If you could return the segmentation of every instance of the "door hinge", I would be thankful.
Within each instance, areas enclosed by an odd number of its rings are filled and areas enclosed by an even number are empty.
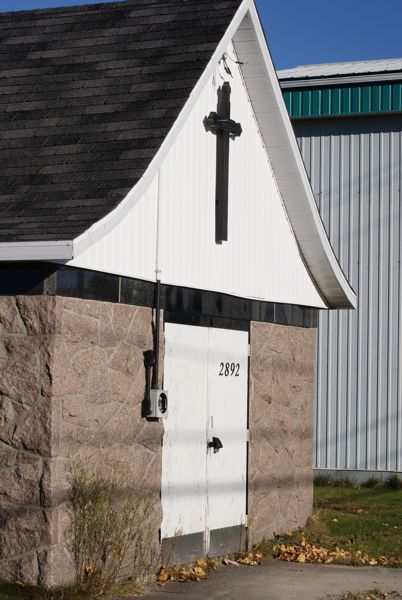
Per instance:
[[[248,527],[249,521],[249,520],[247,513],[244,517],[244,523],[245,527]]]
[[[246,442],[250,442],[250,431],[251,430],[247,429],[245,435],[245,440]]]
[[[248,344],[247,355],[249,358],[251,355],[251,344]]]

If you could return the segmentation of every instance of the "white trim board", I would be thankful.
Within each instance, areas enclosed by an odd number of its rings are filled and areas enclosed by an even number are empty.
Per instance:
[[[67,261],[73,259],[73,240],[66,241],[22,242],[0,243],[0,262],[5,261],[50,261],[54,260]]]

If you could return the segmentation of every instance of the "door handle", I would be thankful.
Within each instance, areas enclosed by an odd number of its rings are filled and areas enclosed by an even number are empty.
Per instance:
[[[213,436],[212,441],[208,442],[208,448],[213,448],[213,452],[215,453],[219,452],[219,450],[223,448],[223,445],[221,441],[218,437],[214,437]]]

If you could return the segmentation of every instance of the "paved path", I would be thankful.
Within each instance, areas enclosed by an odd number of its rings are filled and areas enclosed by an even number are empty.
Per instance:
[[[399,591],[402,595],[402,569],[389,569],[381,567],[349,567],[334,565],[299,564],[276,561],[267,561],[262,566],[248,567],[227,566],[214,573],[210,574],[207,580],[197,583],[192,582],[181,584],[176,583],[168,584],[147,596],[145,600],[323,600],[330,594],[339,594],[349,591],[367,591],[378,587],[386,591]]]

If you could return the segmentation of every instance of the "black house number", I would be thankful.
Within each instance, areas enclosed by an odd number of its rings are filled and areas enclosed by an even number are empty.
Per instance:
[[[239,363],[230,363],[226,362],[226,363],[221,362],[220,367],[219,376],[223,376],[227,377],[232,376],[239,377],[240,365]]]

